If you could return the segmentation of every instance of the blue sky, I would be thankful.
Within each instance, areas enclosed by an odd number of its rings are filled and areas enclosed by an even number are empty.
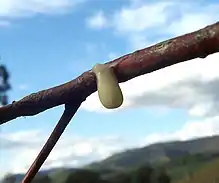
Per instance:
[[[217,1],[198,1],[194,3],[187,1],[183,3],[179,1],[157,1],[131,0],[106,1],[90,0],[55,0],[48,2],[29,0],[1,0],[0,5],[0,52],[2,61],[11,73],[11,82],[13,89],[9,93],[10,101],[17,100],[31,93],[58,85],[73,79],[85,71],[92,68],[95,63],[103,63],[125,54],[170,38],[202,28],[219,20],[219,15],[218,11],[219,5]],[[216,70],[218,54],[214,54],[204,59],[195,59],[189,63],[179,64],[169,68],[136,78],[121,85],[125,98],[125,102],[121,108],[110,112],[101,106],[96,93],[90,96],[83,104],[71,122],[61,140],[45,166],[47,168],[66,165],[66,158],[70,162],[69,166],[77,166],[98,159],[104,158],[113,153],[127,148],[145,145],[162,140],[170,140],[175,139],[184,140],[198,136],[218,134],[219,130],[219,123],[217,111],[218,102],[215,98],[219,75]],[[25,171],[41,148],[63,111],[63,105],[32,117],[19,118],[1,126],[1,158],[6,172],[21,172]],[[64,157],[63,153],[67,148],[70,154]],[[204,71],[207,66],[210,70]],[[19,148],[20,154],[16,153]]]

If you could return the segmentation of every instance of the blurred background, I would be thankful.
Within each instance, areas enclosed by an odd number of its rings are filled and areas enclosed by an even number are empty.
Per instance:
[[[124,103],[119,109],[107,110],[100,103],[96,92],[87,98],[74,117],[34,181],[39,182],[75,182],[79,183],[100,182],[167,183],[171,182],[214,183],[218,182],[219,156],[219,99],[218,95],[219,83],[219,52],[202,59],[198,58],[135,78],[120,85],[124,95]],[[70,81],[91,68],[97,63],[104,63],[124,55],[174,37],[200,29],[219,21],[219,4],[217,0],[178,1],[164,0],[104,0],[52,0],[48,1],[24,0],[0,0],[0,104],[4,105],[19,100],[28,95]],[[20,182],[26,172],[41,149],[63,112],[63,106],[58,106],[35,116],[21,117],[13,120],[0,126],[0,179],[4,182]]]

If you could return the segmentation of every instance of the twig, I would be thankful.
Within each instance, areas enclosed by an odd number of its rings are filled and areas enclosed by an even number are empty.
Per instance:
[[[80,106],[82,101],[78,101],[78,102],[70,104],[66,104],[65,107],[63,114],[60,119],[50,136],[35,160],[29,169],[24,178],[22,181],[22,183],[30,183],[34,178],[37,173],[47,158],[57,142],[72,118]]]
[[[204,58],[210,54],[215,53],[219,51],[219,21],[198,31],[168,40],[145,49],[139,50],[110,62],[106,63],[114,67],[115,73],[119,82],[124,82],[135,77],[175,64],[199,57]],[[18,117],[35,115],[48,109],[76,99],[79,97],[85,98],[97,90],[96,83],[94,74],[90,71],[87,71],[77,78],[67,83],[29,95],[18,101],[0,108],[0,124],[2,124]]]

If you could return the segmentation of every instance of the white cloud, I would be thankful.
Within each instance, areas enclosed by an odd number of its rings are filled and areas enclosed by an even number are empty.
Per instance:
[[[46,14],[61,13],[68,10],[77,4],[82,2],[85,0],[51,0],[47,1],[41,0],[1,0],[0,3],[0,18],[13,18],[20,17],[29,16],[37,14]]]
[[[162,142],[175,140],[179,140],[183,141],[199,137],[210,136],[219,134],[219,116],[202,119],[199,121],[189,121],[183,125],[180,129],[172,132],[162,132],[149,134],[144,138],[133,141],[129,138],[123,138],[116,136],[88,137],[84,137],[68,135],[61,139],[60,140],[41,169],[47,169],[57,167],[77,167],[94,161],[103,159],[117,152],[136,147],[140,147],[158,142]],[[42,132],[34,131],[22,131],[11,134],[1,134],[0,139],[1,141],[6,143],[0,143],[1,152],[5,152],[4,161],[4,169],[0,166],[0,171],[3,173],[25,173],[39,152],[47,137]]]
[[[196,4],[192,5],[197,7],[195,9],[189,8],[190,9],[185,8],[185,11],[182,13],[180,18],[175,20],[171,22],[169,28],[168,26],[166,30],[164,30],[165,33],[165,31],[170,34],[176,36],[191,32],[203,28],[208,25],[217,22],[219,18],[218,7],[219,9],[219,3],[218,3],[214,5],[207,5],[203,7],[200,5],[197,6]]]
[[[148,46],[153,42],[157,42],[164,37],[159,35],[162,35],[167,27],[171,22],[169,17],[173,9],[177,8],[175,4],[179,5],[178,3],[174,3],[169,1],[159,1],[155,3],[146,3],[137,1],[131,3],[130,6],[127,6],[116,12],[115,13],[112,18],[113,22],[112,27],[117,35],[118,34],[128,40],[130,45],[130,48],[136,50]]]
[[[207,118],[201,121],[193,121],[185,123],[182,127],[182,128],[172,133],[155,133],[147,136],[142,142],[142,146],[144,146],[146,144],[150,144],[154,143],[161,142],[176,140],[184,141],[187,140],[197,138],[208,136],[219,135],[219,116],[217,116],[213,117]]]
[[[98,99],[97,93],[92,94],[84,103],[82,106],[86,110],[98,112],[109,112],[116,111],[130,107],[146,107],[181,108],[186,109],[190,115],[197,116],[217,115],[218,113],[216,109],[219,105],[217,94],[219,82],[218,77],[219,75],[217,70],[218,66],[219,54],[213,54],[204,59],[196,59],[169,67],[149,74],[138,77],[120,85],[123,91],[125,100],[123,105],[120,109],[112,110],[107,110],[102,107]],[[136,1],[131,1],[130,6],[126,6],[115,12],[112,16],[112,25],[111,25],[115,32],[129,40],[132,48],[140,49],[140,48],[151,45],[164,38],[171,37],[197,30],[217,21],[219,18],[218,7],[219,9],[219,3],[188,2],[182,3],[179,2],[159,1],[155,3],[145,3],[145,1],[138,0]]]
[[[99,29],[104,28],[108,26],[108,21],[106,17],[104,15],[102,11],[99,12],[92,16],[87,19],[87,26],[93,29]]]
[[[95,160],[99,160],[105,158],[109,155],[117,151],[126,147],[128,143],[123,141],[122,139],[116,136],[95,137],[87,138],[76,136],[69,135],[64,138],[60,140],[44,164],[42,168],[45,169],[57,167],[67,166],[80,166],[86,164]],[[0,134],[0,145],[1,153],[4,153],[4,161],[5,166],[3,170],[0,166],[0,169],[1,172],[21,173],[26,172],[29,167],[41,149],[47,138],[47,137],[44,133],[37,131],[20,131],[10,134]]]
[[[119,12],[115,13],[114,18],[114,25],[116,30],[121,32],[122,33],[131,33],[140,32],[150,28],[163,25],[166,21],[166,15],[164,11],[169,6],[173,4],[169,2],[155,2],[157,3],[146,4],[139,7],[122,8]],[[161,16],[158,15],[163,15]]]
[[[98,28],[105,28],[105,26],[98,26],[100,21],[101,25],[105,25],[105,22],[109,22],[108,27],[112,28],[116,34],[118,34],[123,37],[127,40],[128,39],[131,44],[131,49],[139,49],[148,45],[155,42],[179,35],[194,31],[216,22],[219,18],[218,7],[219,9],[219,3],[215,2],[203,2],[199,1],[191,2],[190,1],[184,2],[162,1],[150,2],[139,0],[131,0],[129,3],[117,10],[112,14],[108,16],[103,16],[103,12],[97,14],[94,18],[90,18],[95,26],[95,21]]]

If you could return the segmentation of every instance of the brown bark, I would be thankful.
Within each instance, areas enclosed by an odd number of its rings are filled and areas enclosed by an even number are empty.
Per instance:
[[[175,64],[199,57],[204,58],[210,54],[215,53],[219,51],[219,22],[208,26],[200,30],[162,42],[153,46],[140,50],[134,52],[121,57],[110,62],[106,63],[114,67],[115,72],[119,82],[124,82],[135,77],[169,66]],[[0,124],[2,124],[18,117],[35,115],[46,110],[62,104],[64,104],[70,101],[79,100],[83,101],[91,94],[96,91],[96,83],[94,74],[89,70],[70,82],[45,90],[40,91],[27,96],[20,100],[0,108]]]

